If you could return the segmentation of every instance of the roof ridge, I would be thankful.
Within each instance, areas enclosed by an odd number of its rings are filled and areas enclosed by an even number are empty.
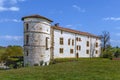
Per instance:
[[[42,18],[47,20],[51,22],[53,22],[53,21],[45,17],[38,14],[32,14],[34,15],[25,16],[20,19],[24,20],[26,18]]]

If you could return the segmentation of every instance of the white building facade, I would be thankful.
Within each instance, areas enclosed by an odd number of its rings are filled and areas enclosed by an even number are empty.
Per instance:
[[[26,16],[21,19],[24,21],[24,65],[31,65],[29,66],[38,65],[48,65],[50,61],[50,59],[61,58],[73,58],[90,57],[99,57],[101,52],[101,45],[100,47],[101,41],[99,37],[89,33],[85,32],[83,32],[66,28],[61,27],[58,25],[52,26],[51,24],[52,20],[49,19],[39,15],[32,15],[30,16]]]

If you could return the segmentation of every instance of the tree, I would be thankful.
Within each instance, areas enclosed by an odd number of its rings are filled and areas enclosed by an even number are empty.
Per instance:
[[[103,53],[110,45],[110,33],[106,31],[103,31],[101,37],[100,35],[102,43],[102,45],[101,43]]]
[[[0,58],[2,62],[5,62],[7,66],[12,65],[10,64],[16,65],[18,63],[16,62],[21,62],[21,60],[23,57],[23,50],[21,46],[8,46],[5,51],[6,52],[2,53],[1,58]]]

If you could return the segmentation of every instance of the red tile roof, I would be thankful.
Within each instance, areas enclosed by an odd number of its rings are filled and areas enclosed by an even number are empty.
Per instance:
[[[53,22],[53,21],[45,17],[38,15],[32,15],[23,17],[22,18],[23,21],[25,18],[42,18],[47,20],[51,22]]]
[[[65,28],[57,26],[52,26],[53,29],[62,30],[64,31],[73,33],[83,35],[92,37],[99,38],[100,38],[100,37],[87,32],[83,32],[71,29],[67,28]]]

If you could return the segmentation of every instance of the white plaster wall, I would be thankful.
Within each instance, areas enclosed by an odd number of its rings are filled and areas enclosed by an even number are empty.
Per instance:
[[[60,30],[54,30],[54,58],[71,58],[75,57],[75,34],[70,33],[66,32],[63,31],[62,35]],[[60,45],[59,41],[60,43],[60,37],[63,37],[64,39],[64,44],[62,45]],[[64,53],[62,54],[59,53],[59,49],[62,48],[64,49]],[[70,42],[71,45],[68,45],[68,41],[69,37],[71,40],[71,44]],[[73,49],[74,50],[72,55],[70,52],[70,49]],[[74,40],[74,46],[72,46],[72,40],[73,38]]]
[[[76,51],[79,53],[79,57],[90,57],[88,56],[90,55],[86,54],[86,50],[90,48],[88,47],[86,47],[86,41],[90,41],[89,40],[87,36],[79,35],[77,33],[76,37],[81,38],[81,41],[76,41],[76,45],[80,45],[81,46],[81,50],[79,51],[80,50]]]
[[[63,31],[62,35],[61,32],[61,30],[58,30],[54,29],[54,58],[70,58],[74,57],[75,58],[76,57],[76,53],[80,54],[79,55],[79,57],[90,57],[92,53],[92,51],[90,50],[92,50],[91,46],[94,47],[94,52],[93,50],[94,54],[93,52],[94,55],[92,56],[97,57],[99,57],[101,52],[99,51],[101,51],[100,48],[100,42],[101,42],[98,38],[96,41],[96,38],[94,37],[90,37],[82,35],[72,33]],[[63,37],[64,39],[64,45],[60,45],[59,41],[60,43],[60,37]],[[61,48],[64,48],[64,53],[62,54],[59,53],[59,49]],[[78,44],[79,45],[81,46],[81,50],[78,50],[76,49]],[[71,44],[69,47],[68,43],[68,39],[71,39]],[[70,54],[70,49],[74,49],[74,53],[72,54]],[[81,38],[81,41],[76,41],[77,36],[79,38]],[[96,49],[95,44],[97,42],[99,43],[97,44],[99,45]],[[72,46],[72,39],[74,39],[74,46]],[[88,40],[89,42],[89,47],[86,46],[87,42]],[[89,54],[86,53],[86,50],[89,50]],[[98,50],[98,54],[95,53],[95,50]]]

